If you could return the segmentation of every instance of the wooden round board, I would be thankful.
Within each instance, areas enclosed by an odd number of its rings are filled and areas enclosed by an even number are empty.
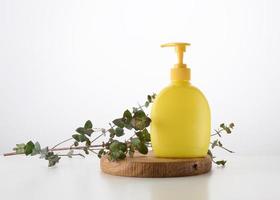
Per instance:
[[[151,151],[147,155],[143,155],[135,153],[134,157],[127,157],[126,159],[119,161],[108,161],[107,156],[103,156],[100,161],[100,166],[103,172],[109,174],[118,176],[139,177],[176,177],[189,176],[201,174],[206,173],[210,171],[212,166],[212,162],[210,156],[199,158],[159,158],[155,157]]]

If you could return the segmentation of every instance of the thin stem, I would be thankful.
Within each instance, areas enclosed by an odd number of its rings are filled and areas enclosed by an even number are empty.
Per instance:
[[[65,147],[52,149],[48,150],[52,152],[59,151],[61,151],[75,149],[80,150],[84,148],[85,147],[87,146],[79,146],[77,147]],[[5,156],[9,156],[18,155],[25,154],[23,153],[9,152],[11,153],[6,153],[2,155]],[[94,147],[92,148],[97,147],[103,147],[104,145],[103,144],[99,145],[92,145],[88,147]]]
[[[69,138],[65,140],[64,140],[61,142],[52,147],[51,150],[56,148],[58,146],[73,139],[74,138]]]
[[[99,154],[93,150],[94,149],[87,149],[90,151],[95,154]]]
[[[70,147],[58,148],[50,150],[51,151],[61,151],[65,150],[78,149],[76,150],[82,149],[87,146],[78,146],[76,147]],[[103,145],[91,145],[88,147],[103,147]]]
[[[3,156],[8,156],[19,155],[19,154],[15,152],[11,152],[9,153],[4,153]],[[23,154],[23,153],[22,152],[22,154]]]
[[[226,148],[222,146],[217,145],[217,147],[219,147],[229,152],[230,153],[235,153],[233,151]],[[213,144],[211,141],[210,144]]]
[[[212,136],[219,135],[217,136],[222,137],[220,133],[224,130],[222,129],[218,130],[215,130],[216,133],[215,133],[210,136]]]
[[[102,131],[102,128],[91,128],[96,132]]]
[[[95,142],[95,141],[105,134],[107,131],[104,133],[102,133],[96,137],[96,138],[91,141],[91,143]]]
[[[89,148],[89,150],[99,150],[103,148],[101,148]]]
[[[91,141],[91,143],[95,142],[95,141],[104,135],[105,137],[106,133],[110,130],[108,129],[106,130],[104,131],[106,132],[103,132]],[[111,123],[109,123],[110,127],[110,128],[114,128],[115,126],[116,125],[111,125]]]
[[[138,102],[138,109],[142,110],[143,111],[144,111],[143,108],[144,107],[146,106],[142,105],[141,106]]]
[[[73,154],[69,155],[65,154],[56,154],[59,156],[68,156],[66,157],[73,156],[80,156],[84,158],[86,157],[82,154],[78,153],[77,154]]]
[[[229,152],[230,153],[234,153],[234,151],[228,149],[222,146],[218,146],[221,148]]]

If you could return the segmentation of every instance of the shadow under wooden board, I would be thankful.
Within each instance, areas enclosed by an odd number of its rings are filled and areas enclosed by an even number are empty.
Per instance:
[[[138,153],[135,153],[134,157],[128,157],[124,160],[111,162],[107,158],[107,156],[103,156],[100,161],[101,170],[105,173],[118,176],[137,177],[150,177],[154,178],[167,177],[177,177],[190,176],[197,175],[209,172],[212,166],[212,162],[210,156],[199,158],[159,158],[155,157],[151,151],[147,155],[143,155]]]

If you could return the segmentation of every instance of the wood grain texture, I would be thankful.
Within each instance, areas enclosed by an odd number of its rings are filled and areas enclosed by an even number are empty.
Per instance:
[[[150,152],[146,155],[136,154],[132,158],[128,157],[124,160],[112,162],[107,159],[107,156],[103,156],[100,161],[100,166],[103,172],[109,174],[118,176],[139,177],[176,177],[189,176],[201,174],[206,173],[210,171],[212,166],[212,162],[210,156],[208,156],[201,158],[160,158],[154,157],[152,152]]]

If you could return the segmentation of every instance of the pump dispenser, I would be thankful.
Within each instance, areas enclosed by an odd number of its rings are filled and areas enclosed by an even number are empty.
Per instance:
[[[186,47],[191,45],[188,43],[169,43],[161,45],[161,47],[174,47],[177,54],[178,62],[171,70],[171,83],[158,94],[153,105],[151,115],[152,120],[151,127],[151,140],[154,154],[158,157],[203,157],[207,155],[210,139],[210,111],[208,103],[205,97],[199,89],[191,85],[190,80],[190,69],[183,62],[183,58]]]
[[[171,70],[171,80],[190,80],[190,70],[191,69],[187,68],[187,65],[183,63],[183,59],[184,53],[186,50],[186,46],[190,46],[190,44],[188,43],[169,43],[161,45],[161,47],[175,47],[175,50],[177,54],[178,62],[177,64],[174,64],[174,66]]]

